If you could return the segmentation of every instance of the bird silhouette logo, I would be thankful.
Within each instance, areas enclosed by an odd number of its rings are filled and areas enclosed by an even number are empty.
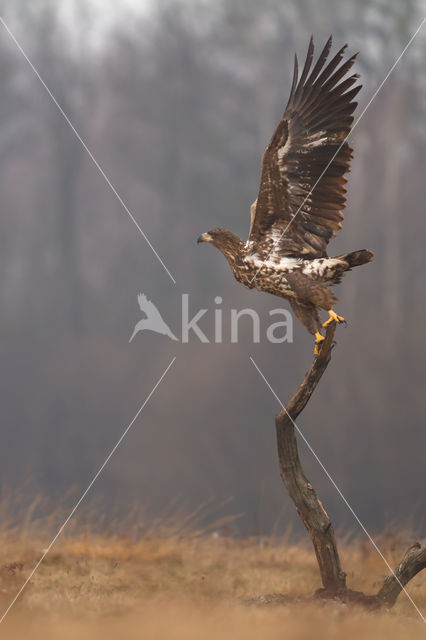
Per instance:
[[[138,302],[141,310],[146,316],[146,318],[142,318],[135,326],[133,333],[129,340],[129,344],[138,332],[148,330],[167,336],[176,342],[178,339],[173,333],[167,324],[166,324],[157,308],[144,294],[140,293],[138,296]]]

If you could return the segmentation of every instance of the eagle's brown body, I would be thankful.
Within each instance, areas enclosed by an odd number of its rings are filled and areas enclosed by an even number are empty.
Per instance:
[[[337,299],[329,287],[340,282],[342,275],[353,267],[369,262],[373,256],[372,251],[362,250],[331,258],[326,253],[328,242],[341,227],[346,191],[345,186],[352,150],[346,142],[353,119],[353,112],[357,104],[353,100],[361,87],[354,86],[359,76],[355,74],[342,80],[354,63],[355,55],[340,65],[346,45],[325,65],[332,44],[330,38],[312,70],[313,42],[311,38],[304,67],[299,81],[296,57],[290,98],[281,120],[264,153],[260,185],[257,199],[251,207],[251,222],[248,240],[245,244],[232,232],[222,229],[213,229],[198,239],[215,245],[225,256],[237,280],[249,288],[255,288],[288,299],[296,315],[308,330],[321,340],[319,309],[329,310],[331,320],[343,320],[331,310]]]
[[[310,333],[314,334],[322,328],[317,308],[329,311],[338,299],[328,287],[339,283],[344,273],[353,267],[370,261],[373,254],[367,249],[331,258],[327,257],[310,259],[284,257],[279,261],[258,261],[236,235],[224,229],[213,229],[207,233],[213,239],[208,241],[219,248],[225,256],[237,281],[250,289],[255,288],[289,300],[295,314]]]

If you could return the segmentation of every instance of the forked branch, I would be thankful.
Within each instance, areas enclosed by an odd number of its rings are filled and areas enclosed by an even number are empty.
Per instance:
[[[299,457],[295,428],[295,421],[306,405],[330,362],[336,325],[333,323],[328,326],[325,339],[322,343],[320,353],[314,360],[303,381],[284,409],[276,417],[276,426],[278,453],[281,477],[312,540],[319,566],[323,587],[317,594],[324,597],[337,597],[345,601],[355,601],[372,607],[393,606],[402,588],[420,571],[426,566],[426,549],[415,543],[407,552],[393,574],[387,577],[380,591],[375,595],[370,596],[359,592],[352,591],[346,587],[346,575],[342,569],[332,524],[323,506],[311,484],[305,476]]]
[[[336,326],[333,322],[328,327],[319,355],[315,359],[301,384],[287,405],[276,417],[277,443],[281,477],[312,540],[318,562],[324,589],[332,594],[336,594],[346,589],[346,575],[342,570],[332,525],[330,520],[323,506],[305,475],[299,457],[294,422],[307,403],[326,369],[331,357],[331,353]]]

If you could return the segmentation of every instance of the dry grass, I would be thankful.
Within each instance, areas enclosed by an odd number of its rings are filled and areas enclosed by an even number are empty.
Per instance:
[[[297,604],[261,607],[245,606],[242,601],[257,595],[272,593],[311,594],[320,586],[314,554],[308,545],[293,545],[284,540],[239,540],[215,534],[201,536],[158,533],[147,535],[138,540],[124,537],[112,538],[93,535],[73,536],[59,541],[40,567],[18,602],[0,627],[0,638],[63,639],[71,638],[104,639],[127,638],[205,640],[213,639],[338,638],[424,638],[426,627],[403,594],[392,611],[372,613],[338,604]],[[5,534],[1,540],[0,575],[0,605],[5,609],[40,556],[46,540],[17,539]],[[348,573],[350,587],[374,593],[386,572],[381,559],[367,545],[355,542],[342,547],[343,563]],[[426,611],[426,576],[418,575],[409,586],[409,591],[421,610]],[[391,563],[395,564],[405,549],[406,541],[384,538],[381,542]]]

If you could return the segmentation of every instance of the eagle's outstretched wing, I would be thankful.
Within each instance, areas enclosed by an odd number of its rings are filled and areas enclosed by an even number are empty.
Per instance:
[[[312,258],[325,256],[328,242],[340,228],[346,199],[345,174],[349,169],[352,150],[346,142],[338,149],[349,133],[353,119],[352,115],[357,103],[353,101],[361,86],[352,87],[359,76],[354,74],[340,82],[352,66],[357,53],[340,65],[347,44],[325,65],[331,46],[331,36],[312,70],[314,46],[311,38],[305,63],[299,82],[297,57],[295,57],[294,74],[289,100],[282,118],[263,155],[261,179],[257,201],[252,205],[251,224],[247,246],[262,259],[278,259],[283,256],[300,256]]]

